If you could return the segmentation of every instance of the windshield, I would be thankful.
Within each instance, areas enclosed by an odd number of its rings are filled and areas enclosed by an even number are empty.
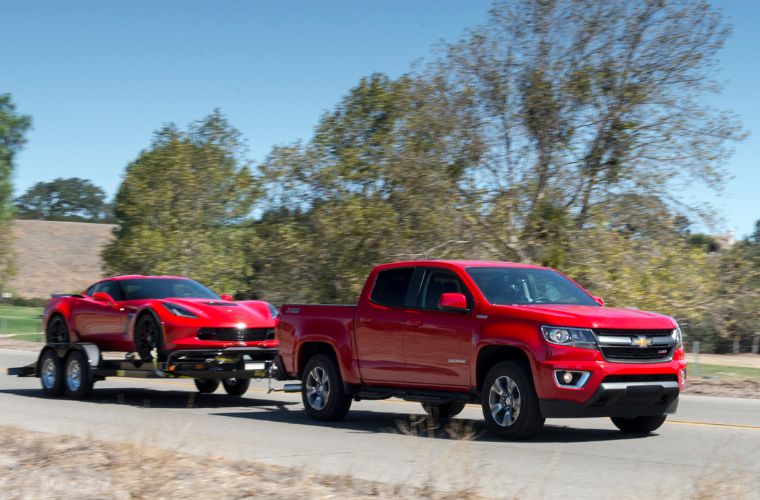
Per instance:
[[[156,299],[171,298],[196,298],[221,299],[218,295],[193,280],[185,279],[170,279],[132,279],[119,281],[126,300]]]
[[[600,305],[582,289],[571,281],[555,271],[544,269],[489,267],[468,268],[467,271],[490,304],[498,305],[551,304],[571,304],[595,306]]]

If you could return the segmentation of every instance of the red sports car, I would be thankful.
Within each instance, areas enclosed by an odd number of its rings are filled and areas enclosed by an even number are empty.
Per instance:
[[[278,346],[273,333],[279,316],[277,309],[269,303],[261,301],[234,301],[227,295],[220,296],[193,280],[174,276],[121,276],[100,280],[78,295],[54,295],[45,309],[44,318],[47,343],[92,342],[105,351],[137,352],[142,360],[150,360],[154,351],[161,358],[167,352],[179,350],[236,347],[251,347],[272,348]]]

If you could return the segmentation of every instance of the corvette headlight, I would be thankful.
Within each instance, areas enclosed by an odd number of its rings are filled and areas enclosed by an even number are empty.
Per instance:
[[[162,303],[163,307],[173,314],[177,316],[191,318],[197,318],[198,316],[192,312],[185,308],[176,304],[170,303]]]
[[[676,348],[682,348],[683,344],[682,333],[679,326],[677,325],[675,329],[672,332],[671,337],[672,337],[676,344]]]
[[[574,347],[590,349],[595,349],[597,348],[593,333],[590,329],[559,327],[544,326],[540,328],[546,341],[552,344],[569,346]]]

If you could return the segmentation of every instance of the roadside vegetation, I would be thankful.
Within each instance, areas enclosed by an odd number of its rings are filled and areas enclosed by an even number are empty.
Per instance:
[[[8,337],[19,340],[41,341],[43,337],[39,334],[42,331],[41,320],[43,309],[39,307],[35,307],[17,306],[0,303],[0,337]]]

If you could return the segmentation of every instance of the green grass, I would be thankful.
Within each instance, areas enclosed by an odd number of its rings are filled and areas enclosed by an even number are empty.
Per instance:
[[[690,375],[697,376],[711,376],[736,378],[740,377],[745,378],[760,378],[760,369],[756,368],[741,367],[706,364],[701,364],[697,365],[693,363],[689,363],[688,368]]]
[[[43,338],[39,333],[41,330],[41,321],[40,317],[43,312],[43,308],[31,307],[15,306],[0,304],[0,335],[12,334],[14,339],[33,340],[39,341]]]

